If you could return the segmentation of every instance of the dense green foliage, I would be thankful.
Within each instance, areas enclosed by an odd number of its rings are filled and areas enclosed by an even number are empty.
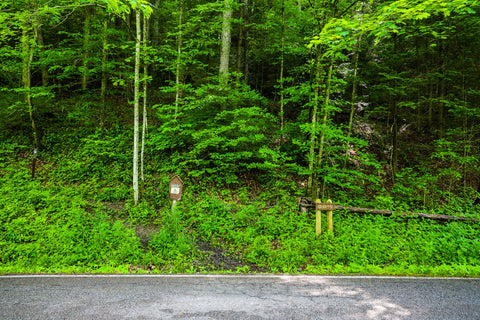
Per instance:
[[[92,179],[100,173],[94,170],[86,180],[70,182],[63,180],[63,170],[53,169],[58,175],[40,171],[38,180],[32,181],[24,168],[26,159],[17,159],[17,163],[4,166],[1,177],[0,228],[0,272],[143,272],[130,266],[156,265],[154,272],[212,272],[210,263],[198,263],[205,260],[204,253],[197,250],[196,240],[202,240],[243,261],[245,267],[235,267],[234,272],[249,272],[254,265],[256,270],[271,272],[410,274],[480,276],[480,229],[477,222],[436,222],[412,218],[371,216],[335,211],[334,218],[335,225],[334,234],[325,232],[319,237],[315,236],[314,213],[300,214],[295,199],[290,192],[268,189],[259,190],[254,199],[247,188],[218,191],[191,186],[173,213],[165,199],[165,191],[161,190],[161,196],[153,197],[134,207],[131,201],[123,202],[125,195],[112,189],[123,189],[120,175],[107,181]],[[144,242],[134,226],[148,226],[153,230]],[[460,208],[470,207],[467,202],[443,207],[444,213],[452,213]],[[64,170],[82,165],[80,157],[63,164]],[[377,204],[395,206],[390,198],[377,199]],[[475,217],[479,216],[474,209],[463,213]],[[226,266],[224,270],[231,272],[231,267]],[[110,185],[116,180],[115,188]]]
[[[77,268],[85,267],[94,269],[106,265],[116,266],[127,261],[135,261],[139,259],[141,252],[138,239],[132,230],[126,228],[119,220],[115,221],[95,203],[91,203],[71,188],[40,186],[37,181],[29,181],[29,177],[7,174],[1,178],[2,184],[1,190],[2,200],[0,207],[2,225],[1,230],[1,263],[7,266],[7,270],[36,272],[41,271],[64,271]]]
[[[234,252],[240,253],[247,261],[266,268],[274,272],[365,272],[382,273],[445,274],[478,275],[480,264],[479,256],[480,250],[478,236],[479,232],[478,225],[459,223],[439,223],[428,221],[354,215],[342,212],[335,213],[335,234],[325,234],[316,238],[314,228],[314,218],[312,214],[300,214],[291,201],[279,201],[274,205],[240,205],[242,193],[235,195],[231,201],[220,201],[216,198],[206,197],[199,203],[197,199],[192,199],[194,203],[189,203],[190,198],[185,202],[183,218],[187,227],[194,230],[197,235],[220,245],[228,246]]]
[[[128,266],[154,264],[161,272],[212,271],[196,248],[198,241],[207,241],[243,260],[245,265],[275,272],[348,272],[480,275],[478,222],[435,223],[423,220],[359,216],[337,211],[335,235],[314,236],[312,214],[299,214],[297,196],[331,198],[335,203],[383,209],[419,211],[479,218],[480,169],[480,55],[480,4],[478,0],[272,1],[188,0],[169,1],[75,0],[10,0],[0,3],[0,272],[128,271]],[[172,173],[183,177],[186,192],[173,214],[168,199],[168,183]],[[144,236],[142,228],[153,230]]]

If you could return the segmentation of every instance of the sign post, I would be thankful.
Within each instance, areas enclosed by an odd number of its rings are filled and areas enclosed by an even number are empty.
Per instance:
[[[333,234],[333,210],[336,208],[330,199],[325,203],[322,203],[320,199],[316,199],[316,205],[315,203],[316,213],[316,228],[315,228],[317,236],[321,235],[321,212],[323,211],[327,211],[327,230],[331,233]]]
[[[320,199],[316,199],[316,226],[315,231],[316,229],[316,234],[317,236],[321,235],[321,209],[319,208],[321,201]]]
[[[181,200],[182,193],[183,181],[176,175],[171,178],[169,185],[169,199],[172,200],[172,211],[173,211],[177,201]]]

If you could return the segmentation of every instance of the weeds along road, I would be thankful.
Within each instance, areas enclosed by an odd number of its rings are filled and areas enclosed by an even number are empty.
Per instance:
[[[480,319],[480,279],[437,278],[351,277],[268,275],[93,275],[26,276],[0,276],[0,319],[39,319],[96,319],[283,319]]]

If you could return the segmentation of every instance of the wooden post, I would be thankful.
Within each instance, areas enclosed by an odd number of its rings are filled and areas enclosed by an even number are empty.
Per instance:
[[[319,203],[320,205],[321,201],[320,199],[316,199],[316,233],[317,237],[319,235],[321,235],[321,211],[318,205]]]
[[[329,210],[328,212],[327,210],[327,226],[328,232],[334,233],[333,232],[333,210]],[[327,202],[328,204],[332,204],[332,200],[328,199]]]
[[[169,187],[169,199],[172,200],[172,213],[174,213],[175,207],[177,203],[181,198],[182,194],[183,181],[176,175],[170,180]]]

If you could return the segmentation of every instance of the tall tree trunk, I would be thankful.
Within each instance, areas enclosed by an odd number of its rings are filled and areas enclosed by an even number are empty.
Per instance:
[[[397,104],[398,94],[397,81],[395,78],[393,81],[393,94],[390,94],[390,108],[392,115],[392,149],[391,158],[392,176],[392,180],[394,184],[396,181],[396,177],[398,165],[398,108]],[[393,56],[397,58],[398,50],[398,38],[395,33],[393,36]]]
[[[22,35],[21,39],[22,49],[22,81],[25,94],[25,101],[28,111],[31,124],[33,139],[33,155],[31,171],[31,178],[34,179],[35,175],[37,156],[39,144],[38,132],[34,118],[34,109],[32,104],[31,85],[31,66],[34,54],[34,44],[36,40],[31,38],[30,33],[30,26],[28,21],[24,21],[22,28]],[[36,28],[35,25],[38,21],[35,17],[34,22],[34,32]],[[34,2],[34,11],[36,8],[36,2]]]
[[[416,130],[417,134],[421,134],[422,130],[422,115],[423,107],[422,94],[426,93],[426,87],[424,82],[418,82],[417,87],[417,96],[416,119]],[[427,64],[425,60],[425,54],[422,53],[421,48],[425,53],[425,44],[424,37],[420,37],[422,38],[417,39],[415,43],[416,51],[416,55],[418,58],[416,64],[416,70],[417,74],[421,75],[426,73],[424,73],[424,68]]]
[[[309,175],[307,182],[307,195],[315,199],[317,195],[317,176],[316,172],[317,164],[315,153],[317,146],[318,116],[318,112],[320,101],[320,90],[323,79],[322,75],[324,72],[322,64],[322,55],[323,55],[321,46],[319,45],[317,49],[317,53],[315,61],[314,96],[313,107],[311,118],[312,130],[310,134],[310,145],[308,157],[309,167],[308,165]],[[324,27],[327,17],[325,0],[321,0],[319,1],[314,1],[314,10],[319,34]]]
[[[392,107],[392,116],[393,120],[392,129],[392,154],[391,159],[392,175],[392,179],[394,183],[396,180],[396,176],[398,169],[398,129],[399,131],[398,124],[398,113],[397,102],[394,97],[391,101]]]
[[[309,143],[310,143],[308,159],[309,165],[308,167],[309,171],[309,176],[307,182],[307,195],[313,199],[317,198],[316,197],[316,174],[314,173],[315,165],[315,151],[317,143],[318,113],[319,102],[320,96],[320,87],[322,70],[321,59],[322,54],[320,45],[317,49],[317,54],[315,64],[315,82],[314,95],[313,108],[311,116],[311,123],[312,127],[311,129]]]
[[[244,70],[245,72],[246,54],[247,53],[246,46],[246,30],[245,26],[247,25],[248,4],[248,0],[243,0],[243,4],[240,9],[240,18],[242,22],[239,25],[238,37],[237,46],[237,57],[236,70],[238,74],[237,77],[237,82],[241,81],[242,74],[245,82]]]
[[[107,76],[107,44],[108,39],[107,35],[108,27],[108,20],[105,16],[103,23],[102,38],[102,54],[101,69],[102,73],[101,84],[101,88],[100,92],[102,107],[101,105],[100,124],[100,128],[104,127],[105,116],[106,110],[106,98]]]
[[[158,14],[154,14],[152,20],[152,30],[151,43],[153,47],[158,47],[158,46],[160,42],[160,18]],[[161,0],[156,0],[154,7],[159,9],[161,2]],[[159,13],[159,10],[154,11]]]
[[[22,32],[22,51],[23,56],[22,71],[22,80],[25,93],[25,101],[27,106],[32,129],[33,139],[33,150],[32,171],[31,176],[33,180],[35,176],[36,163],[39,144],[38,134],[34,117],[33,112],[34,112],[32,103],[31,86],[31,65],[33,58],[34,51],[32,47],[31,40],[29,36],[28,26],[24,26]]]
[[[326,134],[326,129],[329,119],[330,109],[329,105],[330,105],[331,82],[333,70],[333,57],[330,61],[327,77],[325,92],[324,102],[323,109],[323,116],[322,123],[320,129],[320,134],[319,149],[317,159],[317,165],[316,163],[317,168],[320,168],[323,161],[324,153],[324,146]],[[325,190],[322,187],[322,197]]]
[[[352,92],[350,106],[350,112],[347,133],[347,143],[345,153],[345,165],[348,158],[348,152],[350,139],[353,126],[353,121],[355,113],[355,105],[357,94],[358,79],[357,75],[358,71],[358,65],[360,45],[362,38],[360,35],[355,47],[354,56],[353,80],[352,85]]]
[[[86,16],[85,17],[84,25],[83,50],[83,61],[82,65],[81,86],[82,90],[86,90],[88,81],[88,68],[89,50],[90,44],[91,28],[91,24],[92,16],[88,7],[87,7],[85,11]]]
[[[228,78],[229,66],[231,43],[231,20],[233,12],[232,3],[233,5],[233,0],[224,0],[224,6],[222,27],[221,42],[220,66],[219,68],[220,84],[222,88],[226,87],[228,83]]]
[[[248,84],[249,80],[249,62],[248,58],[249,46],[248,37],[249,39],[249,33],[248,28],[244,30],[243,49],[243,75],[245,84]],[[245,14],[244,16],[245,24],[246,26],[249,22],[249,5],[248,0],[244,0],[244,9]]]
[[[434,88],[435,84],[433,83],[429,83],[428,88],[429,92],[428,97],[429,95],[428,104],[428,127],[429,133],[433,133],[434,132],[433,125],[433,106],[434,92]]]
[[[183,24],[184,4],[184,0],[179,0],[179,9],[178,26],[177,49],[176,73],[176,85],[175,108],[175,117],[178,113],[179,107],[179,102],[181,98],[182,90],[181,85],[182,85],[181,81],[182,67],[182,56],[183,34]]]
[[[141,162],[140,172],[141,180],[144,181],[144,163],[145,141],[147,133],[147,124],[148,126],[147,117],[147,106],[148,82],[147,78],[148,74],[148,57],[144,56],[144,71],[143,92],[143,108],[142,131],[141,151],[141,155],[140,164]],[[148,38],[149,28],[148,19],[144,14],[143,17],[143,51],[145,56],[147,52]]]
[[[281,15],[282,20],[281,33],[281,45],[280,68],[280,80],[279,78],[280,86],[280,130],[283,132],[284,126],[284,91],[283,93],[284,87],[284,62],[285,40],[285,0],[282,0]],[[282,143],[283,141],[283,133],[282,134]]]
[[[134,204],[137,205],[139,198],[139,180],[138,182],[139,174],[138,170],[139,164],[139,158],[138,160],[139,152],[139,97],[140,77],[139,73],[140,69],[140,60],[141,38],[141,12],[139,8],[136,8],[135,12],[136,18],[136,27],[135,50],[134,82],[134,120],[133,163],[133,182],[134,200]]]
[[[439,130],[439,134],[440,138],[443,138],[445,133],[444,120],[444,114],[445,104],[444,102],[446,94],[446,78],[445,59],[443,53],[443,46],[441,46],[440,52],[442,53],[441,56],[442,56],[441,71],[442,78],[440,80],[439,105],[438,118]]]
[[[34,37],[36,40],[37,45],[39,50],[40,57],[42,57],[44,53],[44,42],[42,29],[41,24],[41,19],[36,15],[34,15],[34,22],[33,26],[34,32]],[[40,68],[41,70],[42,86],[46,87],[48,84],[48,71],[47,66],[46,66],[42,64]],[[35,2],[34,0],[34,7],[36,11],[38,6],[37,1],[36,0]]]
[[[471,147],[471,142],[469,136],[469,131],[468,125],[469,121],[468,114],[464,113],[462,116],[463,133],[463,156],[466,160],[470,153]],[[468,163],[462,160],[463,186],[463,192],[466,193],[468,185],[468,173],[467,171],[468,167]],[[462,78],[462,102],[463,106],[467,111],[468,107],[467,95],[466,93],[465,76],[463,73]]]

